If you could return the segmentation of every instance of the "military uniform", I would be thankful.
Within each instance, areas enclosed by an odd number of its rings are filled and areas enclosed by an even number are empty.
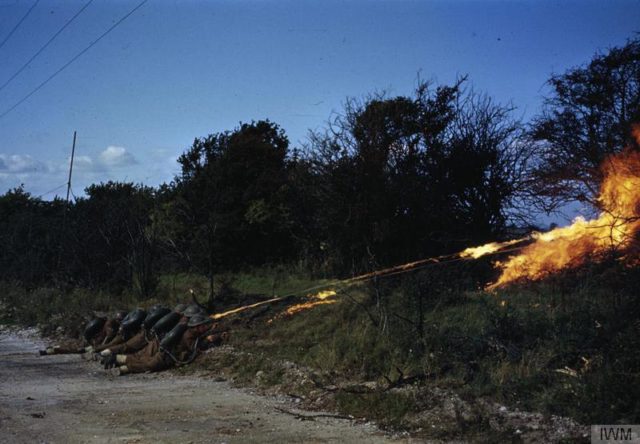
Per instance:
[[[127,367],[127,373],[135,373],[154,372],[163,370],[169,368],[173,362],[167,354],[161,350],[159,341],[156,337],[154,340],[150,341],[144,349],[135,354],[122,357],[124,355],[118,355],[116,358],[118,363]]]
[[[67,354],[80,354],[85,352],[87,347],[85,345],[84,341],[77,339],[69,339],[40,351],[40,355]]]
[[[120,321],[116,319],[108,319],[105,324],[101,333],[96,339],[95,344],[91,344],[95,347],[100,346],[112,340],[117,334],[120,325]]]
[[[136,334],[125,342],[109,347],[103,351],[108,351],[115,354],[129,354],[134,353],[144,348],[149,342],[147,338],[148,333],[144,328]]]
[[[111,341],[107,342],[95,347],[93,350],[95,352],[100,352],[106,349],[120,345],[125,343],[126,339],[122,332],[118,332],[113,338]]]

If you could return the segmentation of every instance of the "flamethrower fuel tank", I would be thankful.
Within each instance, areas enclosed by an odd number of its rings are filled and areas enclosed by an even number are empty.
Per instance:
[[[95,318],[88,323],[84,331],[84,338],[88,341],[94,337],[95,335],[99,333],[104,326],[106,319],[104,318]]]
[[[155,323],[151,329],[159,338],[169,331],[180,321],[181,315],[174,311],[165,315]]]
[[[125,336],[125,337],[130,336],[138,330],[142,324],[147,314],[144,310],[140,309],[136,309],[128,315],[126,320],[122,322],[121,327],[120,327]]]
[[[168,308],[164,307],[155,307],[154,309],[150,310],[145,319],[143,323],[146,330],[150,330],[156,323],[166,315],[172,311]]]
[[[179,323],[168,333],[167,333],[160,343],[160,347],[165,350],[171,350],[180,340],[182,336],[187,329],[186,323]]]

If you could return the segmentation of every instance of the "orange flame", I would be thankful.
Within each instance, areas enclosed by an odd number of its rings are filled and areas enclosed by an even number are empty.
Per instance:
[[[523,239],[516,239],[511,241],[501,242],[493,242],[480,246],[467,248],[458,255],[462,258],[468,258],[477,259],[488,254],[496,253],[504,249],[505,247],[510,246],[523,241]]]
[[[612,251],[620,252],[624,258],[631,260],[640,253],[635,249],[640,231],[640,152],[626,150],[621,153],[610,157],[605,161],[603,167],[604,179],[598,199],[602,212],[596,219],[589,220],[579,217],[569,226],[555,229],[546,233],[537,233],[533,235],[535,242],[527,246],[517,255],[495,265],[502,269],[501,275],[496,282],[490,285],[488,289],[494,289],[515,281],[526,279],[537,280],[562,269],[575,267],[584,263],[588,258]],[[640,128],[635,127],[634,134],[640,144]]]
[[[281,317],[285,315],[293,315],[297,313],[314,307],[320,305],[333,304],[337,302],[335,298],[337,292],[333,290],[325,290],[313,295],[306,296],[311,299],[307,302],[296,304],[289,307],[283,312],[279,314],[276,318]]]
[[[234,314],[253,308],[279,301],[284,299],[284,297],[276,297],[268,300],[263,301],[229,310],[225,312],[212,314],[210,318],[214,319],[218,319]]]

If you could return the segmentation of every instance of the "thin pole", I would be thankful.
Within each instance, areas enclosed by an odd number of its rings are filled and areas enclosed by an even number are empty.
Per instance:
[[[64,240],[66,235],[67,213],[69,210],[69,197],[71,189],[71,182],[76,142],[77,133],[78,132],[74,131],[73,141],[68,180],[67,185],[66,204],[64,208],[60,239],[60,245],[59,245],[57,262],[55,280],[62,275],[57,273],[60,272],[60,264],[62,256]]]
[[[66,203],[68,207],[71,186],[71,182],[73,165],[75,151],[76,141],[76,131],[74,131],[72,150],[68,180],[67,185]]]

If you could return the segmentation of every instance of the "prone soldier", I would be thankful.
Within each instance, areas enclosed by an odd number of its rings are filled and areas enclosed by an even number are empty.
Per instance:
[[[77,340],[70,340],[66,341],[61,344],[55,345],[39,351],[39,355],[66,354],[77,354],[94,351],[92,350],[97,347],[104,343],[111,341],[116,335],[121,323],[126,316],[126,312],[118,311],[113,318],[107,319],[103,317],[97,317],[90,321],[85,328],[83,335],[84,339],[84,343]]]

